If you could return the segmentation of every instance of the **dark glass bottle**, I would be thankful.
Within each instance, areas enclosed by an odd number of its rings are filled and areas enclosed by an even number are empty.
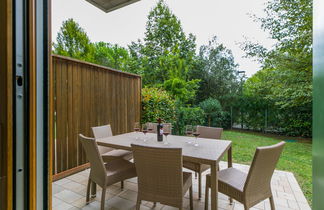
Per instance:
[[[163,126],[161,122],[161,118],[158,119],[157,130],[157,140],[158,142],[162,142],[163,140]]]

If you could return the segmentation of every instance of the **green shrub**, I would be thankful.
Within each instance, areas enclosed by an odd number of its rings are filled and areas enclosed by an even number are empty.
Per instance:
[[[142,91],[142,121],[143,123],[148,122],[157,122],[157,119],[160,118],[165,122],[167,122],[174,123],[175,119],[175,101],[165,90],[157,88],[143,88]]]
[[[178,135],[184,135],[185,131],[185,126],[188,125],[203,125],[205,120],[205,114],[203,110],[199,107],[186,107],[178,106],[176,110],[176,119],[177,119],[173,127],[174,127],[174,133]]]
[[[209,126],[213,126],[219,119],[220,118],[222,118],[222,107],[220,103],[217,99],[211,98],[209,98],[199,103],[199,107],[204,111],[206,118],[205,125]]]
[[[191,100],[195,97],[197,89],[198,89],[199,85],[199,80],[195,80],[187,81],[183,79],[179,78],[171,78],[173,79],[166,80],[164,83],[164,87],[174,98],[178,99],[182,102],[185,103]]]
[[[226,129],[232,128],[231,127],[231,116],[229,112],[223,111],[218,115],[217,115],[214,117],[212,117],[212,125],[210,126],[215,127],[220,127]]]

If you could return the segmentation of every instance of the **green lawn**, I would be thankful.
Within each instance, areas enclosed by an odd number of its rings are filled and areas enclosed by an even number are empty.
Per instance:
[[[293,172],[303,191],[310,205],[312,200],[312,145],[309,143],[286,143],[283,153],[277,166],[277,169],[287,171]],[[279,138],[269,137],[262,136],[262,134],[245,133],[236,131],[224,131],[222,138],[226,140],[231,140],[233,143],[233,162],[235,163],[250,164],[252,160],[256,147],[260,146],[264,146],[274,144],[280,141]]]

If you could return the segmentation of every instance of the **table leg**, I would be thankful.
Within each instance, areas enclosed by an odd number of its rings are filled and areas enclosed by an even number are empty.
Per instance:
[[[217,210],[218,208],[218,181],[217,166],[218,164],[216,163],[211,165],[211,210]]]
[[[228,168],[231,168],[232,166],[232,146],[230,146],[230,148],[228,150]],[[230,196],[229,200],[231,205],[233,204],[233,200]]]
[[[231,168],[232,166],[232,146],[230,146],[230,148],[228,150],[228,168]]]

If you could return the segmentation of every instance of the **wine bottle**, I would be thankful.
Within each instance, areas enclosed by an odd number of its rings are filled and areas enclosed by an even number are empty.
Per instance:
[[[163,126],[161,122],[161,118],[158,119],[157,130],[157,140],[158,142],[162,142],[163,140]]]

